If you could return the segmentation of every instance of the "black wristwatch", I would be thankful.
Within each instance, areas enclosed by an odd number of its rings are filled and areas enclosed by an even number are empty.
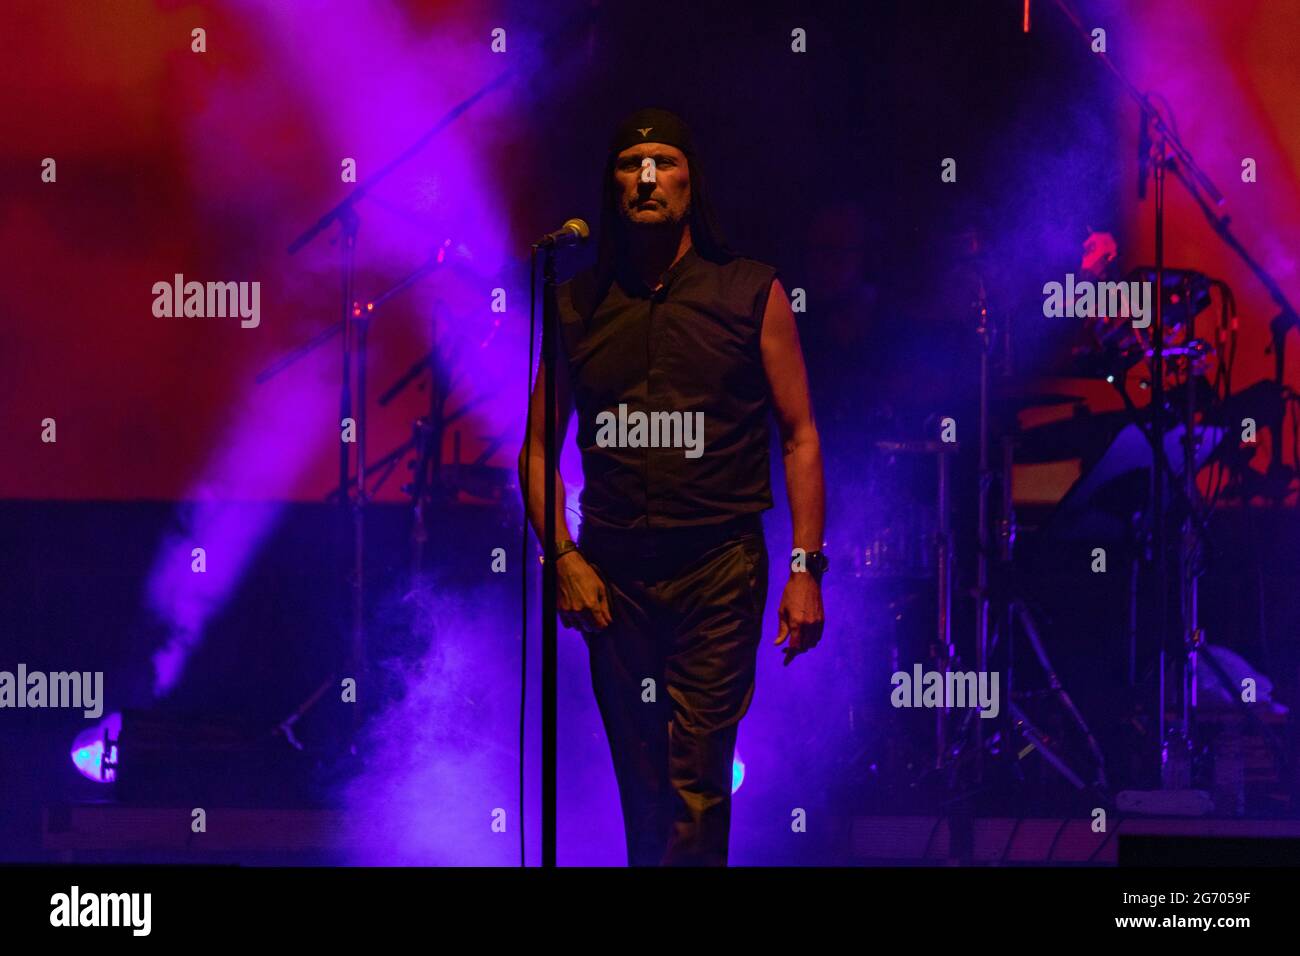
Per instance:
[[[813,576],[814,580],[820,584],[823,576],[829,567],[829,560],[826,554],[820,550],[805,553],[804,557],[806,570]]]

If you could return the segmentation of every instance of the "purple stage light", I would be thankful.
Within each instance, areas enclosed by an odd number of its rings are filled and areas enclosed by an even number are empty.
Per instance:
[[[117,741],[121,733],[122,717],[121,712],[115,712],[104,718],[99,724],[78,734],[74,741],[70,755],[79,772],[88,779],[98,783],[110,783],[115,780],[118,757]],[[107,746],[107,760],[105,753]]]

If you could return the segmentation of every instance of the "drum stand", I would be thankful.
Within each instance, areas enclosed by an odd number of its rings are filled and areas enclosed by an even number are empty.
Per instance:
[[[991,421],[990,400],[994,350],[998,348],[997,364],[1004,382],[1012,376],[1009,320],[1005,319],[999,329],[992,320],[981,282],[975,309],[980,346],[978,448],[977,560],[975,586],[975,652],[977,672],[989,673],[1000,647],[1004,652],[1004,707],[996,720],[1002,734],[987,734],[983,719],[973,707],[965,712],[951,748],[939,733],[939,768],[947,770],[949,791],[959,789],[962,768],[970,767],[976,790],[984,785],[986,760],[990,750],[1005,759],[1017,756],[1010,743],[1015,737],[1039,752],[1050,766],[1080,792],[1090,787],[1103,795],[1108,787],[1100,746],[1057,675],[1028,604],[1014,581],[1013,552],[1016,528],[1012,494],[1013,430],[1002,422],[998,439],[1001,466],[997,474],[990,468]],[[1016,700],[1031,697],[1055,699],[1084,737],[1096,767],[1089,783],[1067,763],[1054,740],[1035,725]],[[1015,673],[1018,630],[1044,673],[1047,688],[1020,691]],[[1001,499],[996,542],[992,532],[989,501],[996,480]],[[941,529],[949,527],[946,515],[940,515]],[[999,735],[1004,738],[1001,747],[993,749]],[[941,533],[941,553],[947,537]]]

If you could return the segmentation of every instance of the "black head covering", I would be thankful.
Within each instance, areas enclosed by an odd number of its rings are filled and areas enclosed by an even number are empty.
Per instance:
[[[614,181],[614,161],[620,152],[636,144],[646,142],[662,143],[679,149],[687,156],[691,191],[689,218],[693,248],[701,258],[724,264],[738,255],[725,244],[713,210],[707,180],[688,126],[675,114],[664,109],[646,108],[634,112],[622,120],[610,141],[603,171],[597,259],[595,268],[596,294],[590,305],[590,312],[603,300],[617,272],[619,263],[626,251],[625,223],[618,207],[620,197]]]

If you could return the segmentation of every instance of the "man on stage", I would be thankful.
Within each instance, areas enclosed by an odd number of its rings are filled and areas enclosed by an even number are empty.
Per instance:
[[[822,601],[824,494],[821,454],[794,315],[773,267],[732,253],[721,238],[688,127],[671,112],[647,108],[626,118],[611,141],[605,166],[597,264],[557,288],[561,355],[556,380],[560,436],[575,409],[584,476],[580,546],[569,538],[562,478],[556,472],[558,609],[564,624],[582,631],[589,650],[593,686],[613,755],[631,865],[726,865],[733,755],[738,725],[751,701],[767,591],[768,559],[760,513],[773,506],[769,480],[769,413],[779,425],[793,528],[791,570],[781,598],[777,644],[783,646],[786,664],[818,643],[823,627]],[[542,534],[544,511],[544,378],[551,370],[542,367],[532,395],[529,434],[520,456],[521,479],[528,464],[527,510],[534,529]]]

